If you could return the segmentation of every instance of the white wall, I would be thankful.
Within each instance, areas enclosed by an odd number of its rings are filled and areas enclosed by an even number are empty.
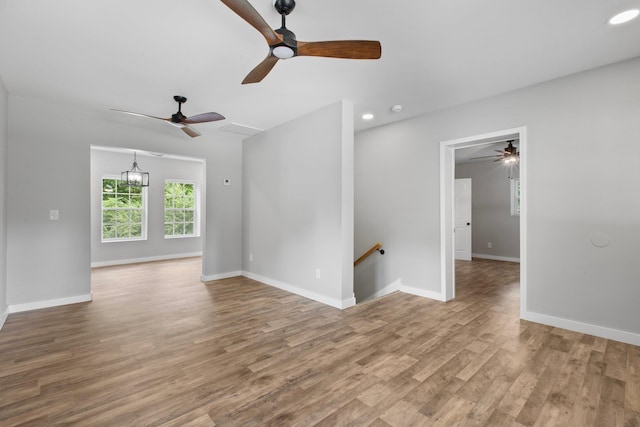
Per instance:
[[[8,103],[9,95],[0,77],[0,172],[0,269],[0,328],[2,328],[8,314],[7,291],[6,266],[6,261],[7,231],[6,227],[7,173],[7,157],[8,135]]]
[[[455,164],[455,178],[472,178],[472,252],[474,256],[515,260],[519,259],[520,229],[520,217],[511,215],[511,181],[509,177],[518,178],[518,169],[514,168],[510,174],[502,163],[497,163],[492,160]],[[490,249],[487,245],[488,241],[493,245]]]
[[[637,261],[637,245],[640,240],[640,201],[636,186],[640,179],[640,144],[636,144],[640,136],[640,57],[632,60],[597,69],[365,132],[356,135],[356,249],[370,245],[370,238],[383,241],[389,254],[385,255],[387,284],[401,278],[404,283],[426,292],[440,293],[439,142],[526,126],[528,163],[527,284],[525,318],[640,344],[640,311],[636,308],[640,297],[640,265]],[[590,240],[599,233],[607,234],[612,244],[598,249]]]
[[[252,137],[244,141],[243,266],[246,275],[264,282],[337,307],[345,307],[354,304],[353,287],[353,106],[346,102],[332,105]],[[320,269],[320,278],[316,278],[316,269]]]
[[[202,237],[164,238],[164,181],[174,179],[194,182],[204,197],[204,182],[205,174],[203,161],[196,159],[191,160],[172,158],[170,156],[158,157],[137,153],[139,167],[150,174],[150,185],[147,189],[147,240],[120,242],[101,242],[101,185],[103,176],[120,176],[120,172],[132,168],[133,154],[93,148],[91,152],[91,262],[93,266],[110,265],[129,262],[174,258],[197,255],[202,252]]]
[[[241,227],[242,148],[240,138],[233,135],[203,132],[201,137],[192,139],[163,123],[141,124],[132,118],[122,119],[113,117],[115,113],[80,110],[64,105],[21,97],[11,97],[9,116],[7,236],[7,271],[8,303],[12,311],[82,299],[90,296],[91,231],[90,216],[90,145],[125,147],[206,159],[206,225],[203,229],[204,247],[203,276],[237,274],[241,267],[241,242],[239,238]],[[49,221],[49,209],[59,209],[60,221]],[[222,179],[231,178],[233,186],[222,186]],[[20,173],[24,168],[29,171],[28,177]]]

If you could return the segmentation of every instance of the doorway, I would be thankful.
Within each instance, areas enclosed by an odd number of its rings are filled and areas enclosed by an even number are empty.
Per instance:
[[[526,273],[527,269],[526,242],[527,231],[526,226],[527,201],[526,194],[526,169],[527,165],[526,146],[526,126],[447,141],[442,141],[440,146],[441,196],[440,206],[441,210],[441,289],[442,299],[447,301],[455,298],[455,240],[454,236],[455,222],[455,198],[454,194],[455,184],[455,151],[462,148],[475,147],[494,143],[498,141],[512,138],[519,140],[520,162],[519,168],[520,178],[520,243],[520,314],[526,311]]]

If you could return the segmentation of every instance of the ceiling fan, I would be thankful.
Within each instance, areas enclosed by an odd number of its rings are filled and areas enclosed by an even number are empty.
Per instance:
[[[185,133],[191,137],[197,137],[202,134],[189,125],[193,124],[217,121],[226,119],[225,117],[215,112],[209,112],[187,117],[181,111],[181,105],[187,101],[187,98],[183,96],[175,95],[174,100],[179,104],[178,111],[171,116],[171,118],[164,118],[138,113],[114,109],[112,111],[143,117],[152,118],[162,120],[169,124],[182,129]]]
[[[490,158],[498,158],[493,162],[499,162],[501,161],[508,165],[511,164],[515,164],[519,163],[519,152],[517,151],[517,147],[513,146],[513,142],[516,140],[510,140],[506,141],[509,144],[502,150],[493,150],[501,154],[496,155],[484,156],[470,158],[473,160],[477,159]]]
[[[295,0],[275,0],[274,7],[281,16],[281,28],[273,30],[247,0],[220,0],[261,33],[266,40],[269,47],[269,52],[266,58],[248,74],[241,84],[254,83],[262,81],[280,59],[286,59],[297,56],[309,56],[352,59],[379,59],[381,55],[381,46],[379,41],[351,40],[308,42],[298,41],[294,33],[286,28],[286,17],[295,7]]]

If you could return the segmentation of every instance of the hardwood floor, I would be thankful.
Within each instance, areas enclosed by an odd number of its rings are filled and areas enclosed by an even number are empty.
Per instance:
[[[482,260],[458,263],[456,300],[444,303],[400,293],[341,311],[241,277],[201,284],[199,258],[94,269],[92,302],[10,315],[0,335],[0,426],[28,425],[137,426],[292,426],[450,426],[454,425],[523,426],[640,426],[640,347],[634,346],[519,320],[518,264]]]

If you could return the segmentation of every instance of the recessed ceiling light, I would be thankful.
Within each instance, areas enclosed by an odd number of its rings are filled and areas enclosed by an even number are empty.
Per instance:
[[[401,112],[402,110],[402,105],[398,104],[391,106],[391,111],[397,113]]]
[[[362,115],[362,119],[367,120],[372,120],[374,117],[375,116],[371,113],[366,113]]]
[[[630,9],[617,14],[608,20],[609,24],[613,25],[617,25],[625,23],[630,21],[636,18],[640,13],[640,9]]]

